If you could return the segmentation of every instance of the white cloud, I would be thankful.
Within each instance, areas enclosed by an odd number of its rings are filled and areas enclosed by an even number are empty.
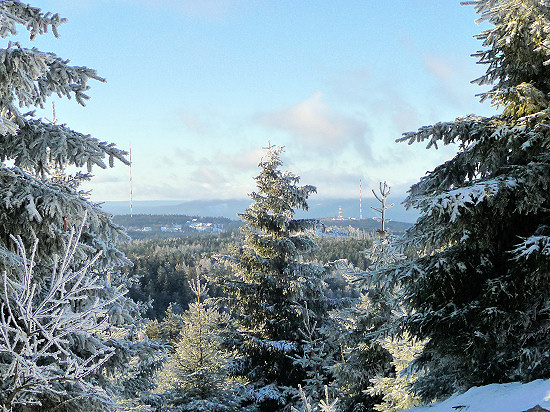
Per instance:
[[[206,122],[204,121],[198,116],[188,111],[181,111],[180,114],[180,118],[182,122],[186,129],[193,133],[197,135],[204,136],[208,133],[208,127]]]
[[[424,57],[424,64],[428,71],[435,75],[439,80],[445,83],[451,82],[456,76],[456,69],[446,60],[433,55],[428,55]]]
[[[350,143],[355,144],[356,149],[366,154],[370,152],[365,141],[368,131],[368,127],[365,121],[336,110],[325,103],[321,92],[315,91],[310,97],[295,105],[279,111],[261,114],[256,118],[260,123],[271,128],[288,132],[308,149],[320,153],[334,153],[342,150]]]
[[[471,81],[480,75],[480,66],[453,55],[445,56],[440,56],[432,54],[426,54],[423,59],[423,63],[425,68],[435,81],[434,88],[432,94],[439,97],[443,105],[454,111],[457,116],[481,110],[486,113],[489,112],[495,112],[487,105],[484,107],[479,104],[479,100],[475,95],[484,90],[477,85],[471,84]]]
[[[216,155],[215,164],[227,166],[238,171],[247,171],[251,169],[257,169],[259,163],[262,157],[265,153],[265,150],[257,148],[245,151],[241,151],[235,154],[221,152]]]
[[[330,79],[328,83],[331,92],[348,102],[361,104],[369,100],[372,94],[372,82],[374,77],[370,66],[364,66],[364,67],[334,72],[330,74]]]

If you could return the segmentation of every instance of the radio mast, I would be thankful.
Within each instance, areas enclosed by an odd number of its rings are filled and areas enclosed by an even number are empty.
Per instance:
[[[360,204],[360,220],[363,220],[362,207],[362,181],[360,178],[360,200],[359,198],[360,202],[359,202]]]
[[[129,152],[129,156],[130,166],[129,164],[130,172],[130,180],[129,178],[130,186],[130,217],[133,217],[133,194],[132,175],[132,154],[131,143],[130,145]]]

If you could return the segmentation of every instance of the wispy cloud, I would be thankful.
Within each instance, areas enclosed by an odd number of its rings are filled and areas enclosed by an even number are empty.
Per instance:
[[[434,54],[426,54],[423,59],[423,63],[425,68],[435,81],[434,95],[439,96],[446,105],[460,112],[469,112],[477,105],[475,94],[482,91],[474,85],[470,85],[470,81],[477,77],[477,75],[470,64],[469,66],[464,60],[455,56],[441,56]]]
[[[316,90],[310,97],[295,105],[275,112],[261,114],[257,116],[257,121],[267,127],[285,131],[310,150],[319,153],[334,153],[342,150],[352,142],[358,150],[366,155],[371,154],[366,141],[369,128],[364,120],[349,115],[331,107],[324,102],[322,93]]]
[[[247,193],[251,191],[254,185],[253,179],[251,178],[243,183],[242,179],[235,179],[228,169],[214,168],[207,164],[194,168],[188,172],[183,176],[166,176],[166,178],[152,182],[148,180],[136,180],[134,188],[134,194],[136,199],[142,198],[174,200],[203,199],[217,199],[240,198],[245,197]]]
[[[180,115],[180,119],[186,129],[194,134],[203,136],[207,134],[209,130],[208,123],[203,120],[202,118],[191,112],[187,111],[182,111],[178,114]]]
[[[116,184],[121,183],[128,180],[127,177],[118,175],[104,173],[98,174],[97,170],[95,173],[96,173],[93,178],[94,183],[101,184],[107,184],[114,183]]]
[[[345,170],[339,170],[319,168],[304,171],[301,180],[304,184],[311,184],[317,187],[317,196],[320,198],[343,197],[359,197],[359,183],[362,179],[363,191],[363,195],[367,196],[367,189],[378,183],[377,178],[363,175],[366,170],[362,170],[359,164],[355,171]]]
[[[372,82],[373,78],[372,69],[369,65],[357,68],[352,68],[331,73],[329,77],[328,86],[331,92],[340,97],[346,101],[359,104],[363,103],[370,98],[372,91]]]
[[[456,68],[451,65],[448,60],[432,55],[426,55],[423,60],[425,67],[434,75],[441,81],[447,83],[452,81],[456,77],[457,73]]]
[[[256,148],[245,151],[241,151],[234,154],[228,153],[223,152],[216,155],[216,164],[226,166],[237,171],[247,171],[253,169],[257,169],[259,163],[262,157],[266,151],[260,148]]]

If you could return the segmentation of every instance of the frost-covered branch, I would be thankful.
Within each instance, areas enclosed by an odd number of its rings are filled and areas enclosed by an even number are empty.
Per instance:
[[[301,400],[303,404],[303,408],[301,411],[295,407],[291,407],[291,412],[336,412],[339,410],[337,404],[339,399],[330,400],[328,392],[328,388],[329,387],[325,386],[325,399],[321,399],[317,406],[314,405],[312,399],[307,397],[302,388],[299,384],[299,392]]]
[[[62,184],[41,181],[18,168],[8,168],[0,166],[0,209],[5,217],[0,223],[0,248],[11,250],[10,239],[1,234],[11,233],[18,234],[24,239],[30,239],[34,236],[38,237],[43,248],[37,253],[51,261],[50,250],[45,246],[51,244],[52,239],[60,236],[65,237],[68,233],[64,231],[66,223],[73,224],[78,221],[86,213],[88,217],[84,231],[85,236],[81,237],[81,247],[74,257],[82,259],[100,250],[104,251],[96,263],[103,268],[127,262],[122,253],[114,249],[113,243],[118,239],[124,239],[123,229],[111,222],[110,216],[103,212],[95,205],[86,201],[84,195]],[[100,236],[89,237],[87,233],[100,232]],[[47,230],[37,230],[37,227],[46,226]],[[4,265],[10,262],[2,260],[0,264]]]
[[[30,33],[32,39],[37,35],[41,35],[48,32],[48,27],[50,27],[55,37],[59,37],[57,29],[60,24],[65,23],[68,19],[62,18],[57,14],[48,13],[42,13],[40,9],[21,2],[17,0],[4,0],[0,7],[0,37],[5,38],[11,35],[17,34],[17,24],[23,25]]]
[[[87,354],[83,355],[73,347],[73,342],[101,332],[108,327],[108,310],[112,303],[120,299],[124,293],[119,293],[108,300],[92,299],[95,291],[103,287],[96,277],[89,276],[88,272],[97,259],[100,253],[77,270],[70,270],[82,230],[83,224],[76,234],[72,231],[65,249],[65,254],[61,260],[57,259],[49,278],[41,282],[35,275],[35,260],[38,244],[36,239],[29,255],[21,238],[12,236],[20,255],[21,265],[3,274],[0,304],[0,364],[3,380],[1,384],[3,394],[8,394],[1,401],[7,410],[17,404],[40,404],[39,397],[47,393],[66,395],[66,384],[76,387],[81,394],[105,403],[111,402],[103,389],[86,380],[89,375],[95,373],[112,355],[115,350],[96,340],[87,345]]]

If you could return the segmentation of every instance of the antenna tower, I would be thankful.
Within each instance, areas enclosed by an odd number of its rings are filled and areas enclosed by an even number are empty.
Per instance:
[[[359,204],[360,208],[360,220],[363,220],[362,207],[362,180],[360,179],[360,200]]]
[[[130,184],[130,217],[133,217],[133,194],[132,175],[132,154],[131,143],[130,145],[129,152],[129,156],[130,166],[129,164],[130,172],[130,180],[129,178]]]

